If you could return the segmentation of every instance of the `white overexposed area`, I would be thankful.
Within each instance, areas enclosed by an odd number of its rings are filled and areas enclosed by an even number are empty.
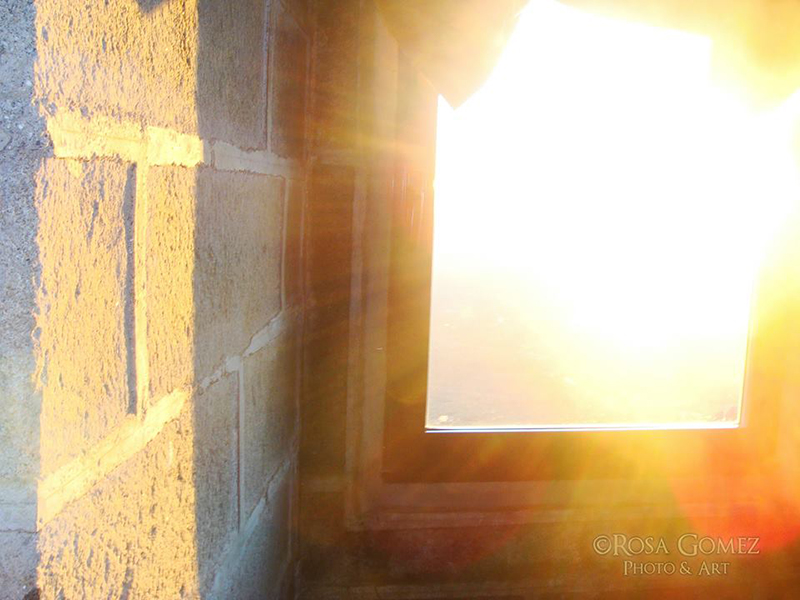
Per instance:
[[[427,419],[430,428],[735,427],[740,418],[754,278],[767,247],[790,209],[789,198],[799,190],[786,127],[782,127],[780,112],[756,114],[716,84],[711,76],[711,41],[700,36],[589,15],[548,0],[531,2],[488,83],[455,112],[440,98],[435,196],[434,247]]]

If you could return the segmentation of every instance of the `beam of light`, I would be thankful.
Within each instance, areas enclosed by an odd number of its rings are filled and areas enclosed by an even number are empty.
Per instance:
[[[589,15],[547,0],[537,0],[527,7],[492,77],[476,95],[456,111],[439,101],[431,331],[427,427],[497,429],[613,427],[655,428],[736,426],[740,422],[753,289],[764,257],[800,191],[790,135],[796,100],[769,114],[757,113],[713,83],[710,74],[712,42],[701,36]]]

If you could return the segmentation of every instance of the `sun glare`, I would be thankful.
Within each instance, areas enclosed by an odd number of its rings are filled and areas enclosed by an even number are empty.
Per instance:
[[[487,84],[457,111],[440,99],[438,128],[428,427],[736,426],[740,419],[753,285],[766,249],[791,210],[799,189],[787,108],[760,115],[714,84],[711,75],[711,41],[701,36],[589,15],[551,1],[537,0],[525,10],[500,61]]]

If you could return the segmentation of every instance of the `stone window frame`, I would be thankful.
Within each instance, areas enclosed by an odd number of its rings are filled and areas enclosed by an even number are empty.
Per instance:
[[[394,161],[361,160],[356,177],[353,220],[355,245],[353,257],[351,316],[348,374],[345,485],[347,526],[354,530],[450,526],[457,527],[476,523],[559,522],[566,518],[619,519],[686,516],[686,508],[666,497],[662,486],[642,486],[639,478],[649,465],[630,465],[630,446],[641,442],[641,435],[653,436],[652,432],[621,431],[589,432],[428,434],[424,434],[424,398],[413,400],[411,410],[398,410],[397,393],[392,400],[392,344],[399,345],[391,327],[399,301],[391,298],[390,281],[398,262],[391,249],[397,237],[397,221],[406,219],[398,230],[414,231],[425,252],[430,253],[430,228],[435,132],[435,120],[422,109],[409,118],[422,128],[398,121]],[[774,457],[780,445],[779,422],[788,400],[782,389],[787,381],[758,382],[747,376],[741,428],[729,430],[664,431],[658,434],[662,448],[694,446],[697,453],[736,453],[756,445],[764,457]],[[451,470],[427,469],[424,460],[462,465],[472,457],[499,449],[498,459],[464,477]],[[563,463],[536,476],[536,465],[547,465],[554,457],[597,451],[619,458],[610,466],[599,460],[586,472],[587,462]],[[436,93],[419,75],[405,76],[401,55],[396,102],[407,95]],[[734,463],[724,473],[671,472],[671,477],[702,481],[706,488],[742,475]],[[698,516],[718,513],[720,507],[700,497],[690,510]],[[729,508],[748,505],[751,499],[745,495],[729,499]],[[402,137],[408,129],[422,133],[414,145]],[[425,443],[427,439],[473,439],[466,441]],[[387,448],[399,449],[389,460],[395,462],[387,467]],[[768,361],[775,348],[763,348],[760,354]],[[761,365],[752,366],[748,349],[748,373],[758,372]],[[417,352],[427,353],[427,337],[423,347],[417,338]],[[400,340],[400,354],[407,352],[408,339]],[[436,106],[435,95],[418,106]],[[513,457],[537,457],[526,464]],[[671,471],[668,459],[658,469]],[[417,85],[417,92],[409,91],[408,85]],[[597,436],[587,442],[586,434]]]

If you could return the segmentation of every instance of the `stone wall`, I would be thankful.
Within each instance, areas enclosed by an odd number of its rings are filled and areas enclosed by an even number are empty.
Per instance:
[[[302,234],[306,187],[305,121],[312,21],[307,4],[298,1],[250,0],[233,4],[219,0],[118,0],[85,4],[23,0],[1,0],[0,5],[0,155],[2,311],[0,394],[5,417],[0,428],[3,456],[0,479],[0,597],[18,599],[38,586],[41,598],[234,598],[286,597],[291,593],[298,434],[297,418],[302,320]]]
[[[40,271],[36,238],[39,220],[34,201],[34,176],[43,159],[51,153],[45,134],[45,124],[32,100],[37,37],[35,25],[36,11],[31,0],[1,0],[0,5],[0,414],[0,574],[0,596],[7,592],[12,598],[21,598],[35,586],[36,546],[35,526],[36,504],[36,485],[39,469],[39,419],[42,398],[31,382],[36,363],[34,354],[36,289]]]

